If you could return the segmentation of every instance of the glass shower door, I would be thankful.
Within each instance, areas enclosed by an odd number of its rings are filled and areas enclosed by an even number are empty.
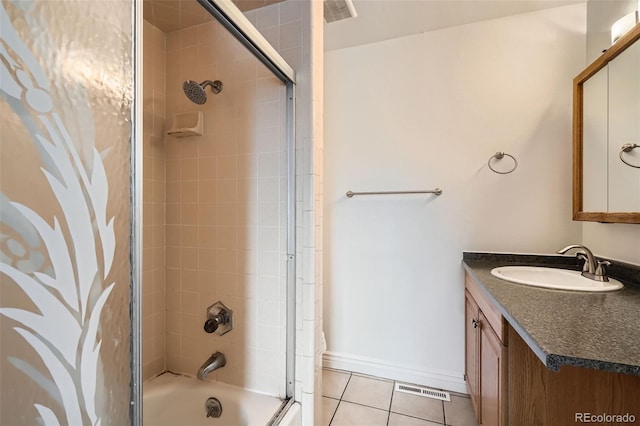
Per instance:
[[[133,81],[132,50],[132,1],[89,2],[82,0],[0,1],[0,401],[0,424],[124,425],[130,423],[131,375],[131,249],[131,153]]]

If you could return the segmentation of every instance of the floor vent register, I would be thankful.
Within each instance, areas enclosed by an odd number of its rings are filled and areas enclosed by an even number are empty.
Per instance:
[[[429,388],[413,385],[398,383],[396,383],[395,390],[401,392],[430,398],[445,401],[451,401],[450,394],[451,393],[447,392]]]

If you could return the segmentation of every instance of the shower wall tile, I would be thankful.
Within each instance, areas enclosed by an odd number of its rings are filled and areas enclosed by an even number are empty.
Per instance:
[[[143,271],[142,294],[143,316],[142,320],[143,334],[143,380],[148,379],[164,371],[166,367],[165,346],[165,324],[166,318],[165,283],[166,277],[164,264],[165,252],[165,225],[164,221],[165,185],[165,161],[164,138],[166,93],[165,88],[165,36],[159,29],[144,20],[143,35],[143,207]]]
[[[296,21],[302,23],[302,2],[296,1],[285,1],[280,4],[279,7],[280,23],[281,25]]]
[[[145,59],[145,84],[151,80],[151,94],[145,86],[145,167],[149,161],[152,169],[145,168],[145,225],[152,238],[145,238],[145,283],[151,281],[154,287],[142,290],[155,295],[145,306],[152,320],[145,330],[152,334],[153,342],[145,342],[145,377],[152,361],[146,359],[164,351],[160,368],[192,374],[215,349],[226,353],[229,365],[213,374],[213,378],[275,395],[284,395],[286,287],[286,208],[284,86],[216,22],[212,22],[165,35],[145,24],[146,34],[151,34],[152,46],[163,54]],[[322,189],[321,86],[317,84],[322,72],[322,7],[320,2],[287,1],[246,13],[248,18],[298,72],[297,99],[297,217],[297,356],[296,399],[303,402],[303,415],[311,425],[321,385],[317,372],[321,364],[321,254]],[[205,136],[180,139],[164,137],[165,125],[176,112],[203,110]],[[220,298],[236,312],[235,330],[224,336],[206,335],[202,330],[206,307]],[[190,103],[182,93],[183,80],[222,79],[225,90],[202,106]]]
[[[267,8],[264,7],[256,9],[256,16],[257,18],[255,26],[262,31],[263,29],[278,26],[280,17],[279,10],[278,8]]]
[[[216,43],[216,38],[217,30],[219,27],[218,25],[210,24],[202,25],[197,26],[199,44]]]
[[[216,22],[201,25],[166,34],[166,116],[169,120],[175,113],[201,110],[204,118],[204,134],[200,137],[178,138],[166,136],[165,163],[166,222],[165,226],[167,310],[166,345],[167,369],[193,375],[211,353],[220,350],[227,356],[227,366],[211,374],[211,378],[278,396],[285,396],[285,370],[286,224],[281,218],[286,216],[286,188],[281,187],[286,174],[285,87]],[[201,329],[206,317],[206,308],[220,299],[234,311],[234,331],[223,336],[209,335]],[[209,100],[201,106],[189,102],[181,91],[185,79],[223,81],[223,91],[216,96],[207,89]],[[261,19],[277,29],[279,14],[265,11]]]
[[[177,32],[180,34],[180,49],[187,49],[192,46],[199,44],[199,36],[198,25],[193,27],[189,27]],[[202,26],[206,26],[209,24],[205,24]]]
[[[302,40],[302,24],[299,20],[297,21],[292,21],[282,25],[280,28],[280,49],[285,50],[300,47]]]

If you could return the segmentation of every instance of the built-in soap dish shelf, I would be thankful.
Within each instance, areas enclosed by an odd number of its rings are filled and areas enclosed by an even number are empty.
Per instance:
[[[179,113],[173,115],[171,119],[171,124],[167,133],[170,136],[178,137],[179,138],[193,136],[202,136],[203,132],[203,115],[201,111],[195,111],[191,112]]]

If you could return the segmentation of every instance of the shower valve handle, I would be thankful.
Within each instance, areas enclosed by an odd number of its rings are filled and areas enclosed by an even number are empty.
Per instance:
[[[223,335],[232,330],[233,326],[233,311],[224,305],[222,302],[218,301],[214,305],[207,307],[207,319],[204,324],[204,331],[210,334],[214,333],[218,335]]]
[[[204,326],[204,330],[208,333],[212,333],[216,331],[220,325],[228,324],[229,320],[229,315],[227,311],[223,309],[215,316],[211,316],[205,321]]]
[[[213,333],[217,330],[219,323],[216,319],[209,319],[205,321],[204,326],[204,331],[208,333]]]

